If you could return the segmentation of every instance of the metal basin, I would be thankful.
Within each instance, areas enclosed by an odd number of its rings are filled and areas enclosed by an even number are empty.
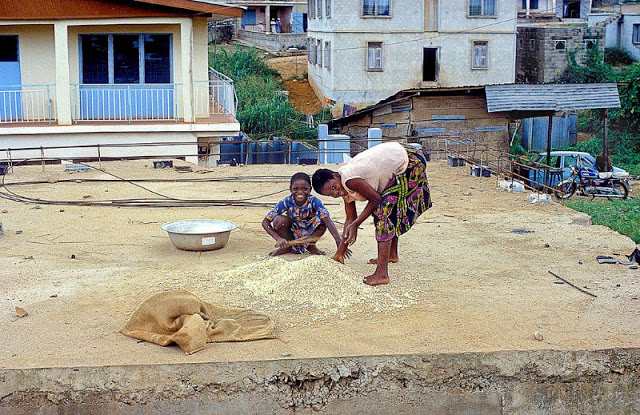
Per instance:
[[[186,220],[181,221],[173,222],[162,225],[162,229],[167,231],[171,242],[176,248],[191,251],[205,251],[223,248],[229,239],[231,231],[238,227],[232,222],[221,220]]]

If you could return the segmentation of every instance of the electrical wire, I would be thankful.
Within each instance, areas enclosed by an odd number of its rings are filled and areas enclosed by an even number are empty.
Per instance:
[[[26,203],[54,205],[97,206],[125,206],[148,207],[184,207],[225,206],[248,207],[272,207],[275,203],[257,202],[253,200],[271,196],[288,191],[288,189],[282,189],[277,191],[248,198],[232,199],[189,199],[173,198],[147,188],[134,182],[85,163],[77,163],[110,175],[118,179],[119,181],[129,183],[155,195],[162,197],[164,199],[124,199],[116,200],[112,199],[99,201],[59,200],[51,200],[36,198],[32,198],[18,194],[10,190],[7,186],[6,179],[6,175],[2,175],[2,180],[0,186],[4,191],[0,191],[0,197],[9,200]],[[17,164],[17,166],[28,161],[24,160]],[[105,180],[110,182],[115,180]]]

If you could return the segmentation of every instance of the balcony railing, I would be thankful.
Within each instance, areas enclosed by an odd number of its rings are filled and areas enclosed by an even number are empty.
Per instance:
[[[5,123],[50,122],[56,119],[54,104],[55,99],[55,87],[52,85],[11,85],[7,86],[0,86],[0,124]]]
[[[234,81],[230,78],[212,68],[209,68],[209,83],[208,88],[209,100],[211,101],[214,112],[220,114],[229,114],[235,117],[237,108],[237,99],[234,86]],[[199,85],[196,89],[200,89]]]
[[[178,108],[180,84],[121,84],[115,85],[97,84],[72,85],[72,117],[75,122],[84,121],[113,121],[126,122],[155,120],[160,121],[178,121],[179,113]]]
[[[119,84],[115,85],[101,84],[73,84],[71,88],[71,117],[74,122],[106,121],[121,122],[152,121],[171,121],[178,122],[183,116],[183,84]],[[45,122],[52,123],[57,120],[55,105],[55,85],[11,85],[0,87],[0,124],[36,122]],[[194,119],[205,119],[213,115],[236,116],[236,96],[232,80],[214,70],[210,70],[210,81],[194,82],[192,99]]]

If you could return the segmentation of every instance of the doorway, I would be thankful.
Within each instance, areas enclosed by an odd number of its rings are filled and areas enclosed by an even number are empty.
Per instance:
[[[20,68],[18,35],[0,35],[0,122],[14,122],[22,119],[21,73]]]
[[[581,3],[580,0],[564,0],[563,5],[563,18],[576,18],[576,19],[580,18],[580,7]]]
[[[438,69],[438,48],[423,48],[423,82],[433,82],[437,81]]]

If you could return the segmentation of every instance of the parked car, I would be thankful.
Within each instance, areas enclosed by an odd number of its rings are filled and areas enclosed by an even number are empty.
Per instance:
[[[530,166],[539,169],[533,169],[529,168],[525,177],[529,178],[529,185],[534,188],[545,182],[545,171],[541,168],[545,165],[550,166],[556,170],[562,170],[562,176],[560,179],[559,175],[553,175],[550,186],[555,187],[561,181],[568,179],[571,175],[571,170],[569,166],[575,167],[579,170],[581,168],[588,168],[595,169],[596,158],[587,152],[565,151],[552,151],[550,154],[550,160],[547,160],[547,152],[540,153],[532,159]],[[628,186],[632,183],[629,180],[629,173],[618,167],[613,166],[612,176],[625,181]]]

